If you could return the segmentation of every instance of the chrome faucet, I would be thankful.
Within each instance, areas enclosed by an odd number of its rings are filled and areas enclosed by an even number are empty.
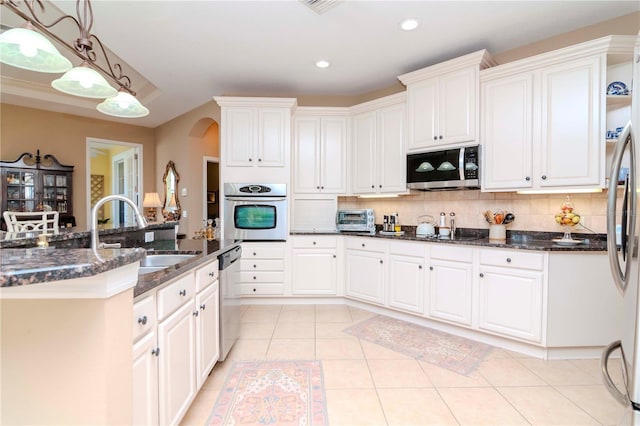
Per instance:
[[[128,198],[121,195],[108,195],[98,201],[92,209],[91,222],[91,247],[94,251],[100,248],[120,248],[120,243],[111,244],[101,243],[99,241],[97,226],[97,221],[98,211],[101,206],[107,202],[119,200],[124,202],[130,205],[134,211],[136,215],[138,226],[140,228],[144,228],[148,226],[147,222],[140,212],[137,206]]]

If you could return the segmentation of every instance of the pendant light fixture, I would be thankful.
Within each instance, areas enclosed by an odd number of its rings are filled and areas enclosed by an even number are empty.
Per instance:
[[[16,67],[33,71],[48,73],[59,73],[69,71],[72,67],[72,63],[58,51],[52,43],[46,38],[35,30],[30,21],[26,21],[24,28],[14,28],[0,34],[0,58],[2,58],[2,62]]]
[[[76,16],[64,15],[52,21],[48,16],[46,24],[38,15],[45,15],[45,4],[52,2],[45,0],[33,0],[11,1],[0,0],[0,6],[6,7],[25,21],[25,28],[16,28],[0,34],[0,62],[17,67],[35,71],[57,73],[66,72],[63,76],[53,81],[52,86],[59,91],[76,96],[101,99],[109,98],[96,107],[98,111],[112,116],[136,118],[148,115],[149,111],[135,97],[136,93],[132,90],[130,78],[124,74],[122,66],[118,63],[113,63],[99,38],[91,32],[93,24],[93,13],[90,0],[76,0]],[[52,28],[62,21],[72,21],[77,27],[79,34],[77,38],[71,42],[67,42],[53,32]],[[65,47],[82,60],[81,66],[73,68],[71,62],[59,53],[53,44],[39,33],[41,33],[54,40]],[[118,90],[111,86],[105,77],[118,86]],[[94,50],[94,43],[99,48]]]
[[[82,97],[95,98],[99,98],[103,99],[109,97],[116,96],[118,91],[109,84],[102,75],[90,67],[85,60],[80,66],[73,68],[67,72],[61,77],[51,82],[52,87],[64,93]]]
[[[127,92],[121,89],[117,94],[118,95],[109,98],[97,105],[97,110],[104,114],[119,117],[137,118],[146,116],[149,114],[149,110],[145,107],[133,96]]]

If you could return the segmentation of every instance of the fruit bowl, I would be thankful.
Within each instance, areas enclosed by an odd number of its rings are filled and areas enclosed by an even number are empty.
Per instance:
[[[570,200],[568,196],[566,200],[561,206],[561,211],[555,214],[555,222],[562,226],[564,230],[563,240],[572,240],[571,233],[571,228],[577,225],[581,220],[581,216],[574,211],[574,207]]]

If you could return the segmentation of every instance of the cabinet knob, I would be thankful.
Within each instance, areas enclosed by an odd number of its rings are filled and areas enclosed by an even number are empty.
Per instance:
[[[433,136],[433,140],[437,140],[437,136]]]
[[[252,162],[252,158],[249,158],[248,161],[251,162]]]
[[[253,279],[256,280],[257,279],[256,276],[253,276]]]
[[[374,189],[375,187],[375,185],[371,185],[371,188]]]
[[[530,176],[526,176],[525,179],[526,181],[530,181],[531,179],[531,177]]]
[[[362,247],[365,247],[365,243],[362,243]]]
[[[152,355],[159,356],[160,350],[159,348],[154,348],[156,349],[152,349],[151,352]]]
[[[257,160],[260,162],[263,160],[260,158]]]
[[[186,296],[186,289],[184,289],[180,291],[179,294],[179,295],[184,296]]]
[[[200,309],[203,310],[207,309],[206,308],[206,303],[205,305],[204,303],[200,305]]]
[[[253,292],[256,292],[257,291],[256,288],[253,288]]]
[[[215,273],[213,272],[209,272],[209,274],[207,274],[211,277],[214,277]]]
[[[541,178],[542,180],[546,180],[547,178],[547,176],[546,175],[542,175]]]
[[[442,140],[443,138],[442,134],[441,136],[440,134],[439,139]]]
[[[429,270],[433,271],[434,269],[432,265],[431,267],[430,265]]]
[[[383,260],[380,260],[380,264],[383,264]]]
[[[379,188],[382,188],[382,185],[379,185]]]
[[[506,262],[509,263],[511,263],[512,259],[510,258],[506,258]]]
[[[138,323],[144,325],[148,324],[147,323],[147,316],[143,316],[139,318],[138,319]]]
[[[256,268],[257,268],[257,265],[254,264],[253,267]]]
[[[199,312],[200,311],[196,310],[194,311],[193,312],[193,316],[198,317],[199,313]]]
[[[324,186],[319,187],[322,189],[324,189]]]
[[[334,253],[333,258],[335,259],[337,257]]]
[[[479,275],[481,278],[485,276],[483,275],[485,274],[481,273]]]
[[[316,245],[316,242],[314,240],[312,244],[315,245]]]
[[[256,256],[257,255],[256,252],[253,252],[253,256]]]
[[[418,268],[421,269],[422,269],[422,265],[419,265]]]
[[[320,189],[320,186],[315,187],[318,189]]]

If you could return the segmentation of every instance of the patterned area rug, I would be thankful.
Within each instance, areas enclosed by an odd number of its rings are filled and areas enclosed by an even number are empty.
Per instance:
[[[231,369],[207,423],[209,425],[325,425],[328,421],[321,363],[317,361],[266,361],[264,362],[235,362]]]
[[[438,366],[460,374],[467,375],[474,371],[482,360],[492,351],[492,346],[442,332],[384,316],[376,316],[343,330],[345,332],[364,340],[377,344],[389,349]]]

